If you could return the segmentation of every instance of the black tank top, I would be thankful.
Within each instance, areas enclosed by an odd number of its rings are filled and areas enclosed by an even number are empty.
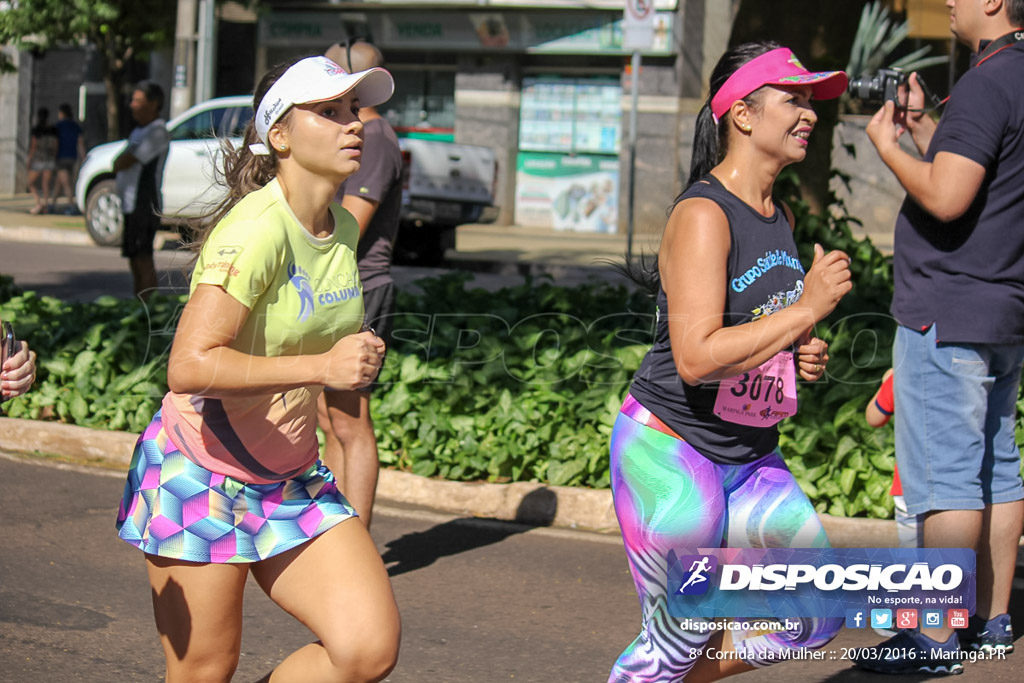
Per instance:
[[[804,268],[799,262],[790,224],[777,201],[774,216],[767,219],[730,192],[711,174],[686,189],[681,199],[697,197],[711,199],[722,209],[728,221],[730,232],[727,291],[723,319],[725,327],[747,323],[775,312],[796,302],[802,294]],[[714,382],[689,387],[679,376],[671,351],[667,320],[668,300],[662,288],[657,297],[658,314],[655,341],[634,377],[630,392],[639,402],[708,459],[721,464],[740,464],[752,461],[775,450],[778,442],[778,427],[751,427],[724,421],[713,412],[719,385]]]

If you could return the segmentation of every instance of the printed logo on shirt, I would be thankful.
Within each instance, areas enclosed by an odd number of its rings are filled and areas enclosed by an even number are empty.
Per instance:
[[[299,314],[297,318],[298,322],[304,322],[311,316],[314,308],[314,297],[308,274],[301,268],[292,263],[288,267],[288,272],[291,284],[295,287],[299,294],[301,305]]]
[[[240,246],[225,246],[217,249],[217,255],[223,257],[236,257],[240,255],[244,250],[244,248]]]
[[[312,315],[316,306],[324,307],[346,302],[361,296],[356,271],[346,275],[339,275],[329,278],[320,279],[313,283],[307,272],[293,262],[288,265],[287,270],[290,281],[298,293],[301,302],[300,311],[297,321],[304,322]]]
[[[369,193],[369,189],[365,186],[361,186],[358,191],[362,194],[367,194]]]
[[[787,250],[778,249],[766,252],[763,257],[758,258],[754,264],[740,276],[732,280],[731,285],[733,291],[740,293],[772,269],[778,266],[784,266],[804,274],[804,269],[798,258],[789,254]]]
[[[204,265],[204,272],[215,272],[228,273],[231,277],[236,277],[240,275],[240,271],[234,267],[232,263],[228,261],[218,261]]]
[[[752,310],[753,320],[757,320],[768,315],[775,313],[791,305],[801,298],[803,290],[803,284],[802,280],[798,280],[795,285],[793,290],[785,291],[780,291],[774,294],[763,304]]]
[[[328,306],[333,304],[342,303],[361,296],[356,273],[345,275],[339,275],[317,281],[315,287],[317,304],[321,306]]]

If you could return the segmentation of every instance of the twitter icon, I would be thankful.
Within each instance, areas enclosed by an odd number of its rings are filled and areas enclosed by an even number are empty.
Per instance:
[[[888,629],[892,628],[892,611],[889,609],[871,609],[871,624],[872,628]]]

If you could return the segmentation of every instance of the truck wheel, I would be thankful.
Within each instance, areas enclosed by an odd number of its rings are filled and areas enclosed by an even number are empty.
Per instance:
[[[117,246],[121,244],[124,221],[121,208],[121,201],[116,189],[116,182],[112,178],[98,183],[90,190],[86,200],[86,209],[85,220],[87,231],[96,244],[103,246]]]

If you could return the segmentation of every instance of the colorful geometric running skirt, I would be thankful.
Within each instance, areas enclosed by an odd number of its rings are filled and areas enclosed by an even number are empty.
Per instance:
[[[235,563],[259,561],[291,549],[321,534],[341,522],[356,516],[356,512],[338,490],[332,473],[318,462],[293,479],[270,484],[247,484],[210,471],[192,462],[178,450],[164,432],[159,411],[136,444],[116,522],[120,538],[149,554],[180,560],[204,563]]]

